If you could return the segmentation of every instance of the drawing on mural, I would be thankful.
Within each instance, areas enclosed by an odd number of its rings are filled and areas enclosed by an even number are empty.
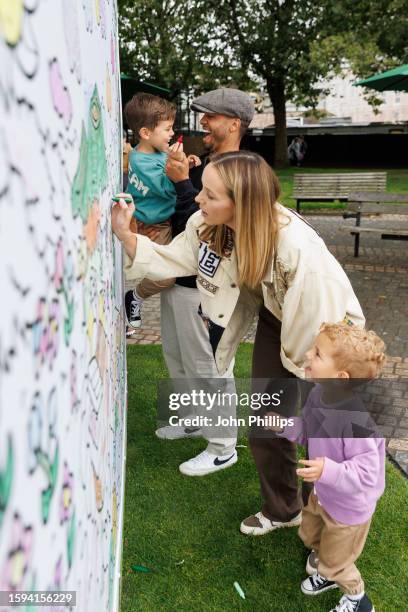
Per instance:
[[[0,589],[76,590],[78,612],[117,609],[121,542],[126,387],[121,248],[110,229],[110,196],[120,188],[121,166],[120,72],[118,63],[116,0],[83,0],[73,3],[68,0],[0,0],[0,64],[8,69],[0,71],[0,280],[6,300],[2,300],[0,323]]]

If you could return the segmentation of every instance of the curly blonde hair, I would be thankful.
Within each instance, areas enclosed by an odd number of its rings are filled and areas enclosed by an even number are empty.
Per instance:
[[[332,355],[337,367],[341,370],[348,372],[351,378],[368,379],[377,378],[380,374],[386,362],[386,356],[385,352],[386,346],[379,336],[373,331],[360,328],[343,321],[335,324],[325,323],[321,326],[320,333],[324,333],[333,344],[334,351]]]

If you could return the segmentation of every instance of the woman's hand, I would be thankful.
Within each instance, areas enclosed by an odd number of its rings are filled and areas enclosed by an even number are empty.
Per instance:
[[[305,482],[314,482],[320,479],[324,468],[324,457],[317,457],[316,459],[310,460],[303,459],[299,459],[299,462],[309,467],[304,468],[300,468],[296,470],[297,475],[303,478]]]
[[[128,194],[121,193],[114,196],[121,199],[112,206],[111,215],[112,230],[120,241],[124,241],[128,234],[131,234],[130,227],[130,223],[135,209],[132,197]],[[124,198],[132,200],[131,203],[127,204]]]

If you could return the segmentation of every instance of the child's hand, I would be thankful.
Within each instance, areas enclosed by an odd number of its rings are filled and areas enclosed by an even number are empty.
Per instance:
[[[185,156],[183,147],[183,143],[178,142],[174,142],[169,148],[169,157],[176,160],[181,161],[183,160]]]
[[[300,468],[296,470],[297,475],[303,478],[305,482],[314,482],[320,479],[324,468],[324,457],[318,457],[312,460],[300,459],[299,462],[309,467],[304,468]]]
[[[201,165],[201,161],[199,157],[195,155],[189,155],[187,159],[188,159],[190,169]]]

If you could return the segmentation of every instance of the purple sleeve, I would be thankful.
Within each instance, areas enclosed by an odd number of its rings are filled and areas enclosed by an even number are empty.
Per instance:
[[[334,487],[341,493],[352,493],[363,492],[372,488],[377,482],[380,469],[380,465],[384,460],[385,455],[384,446],[384,441],[374,438],[343,438],[345,460],[339,463],[329,458],[325,457],[323,472],[319,480],[320,483]]]

